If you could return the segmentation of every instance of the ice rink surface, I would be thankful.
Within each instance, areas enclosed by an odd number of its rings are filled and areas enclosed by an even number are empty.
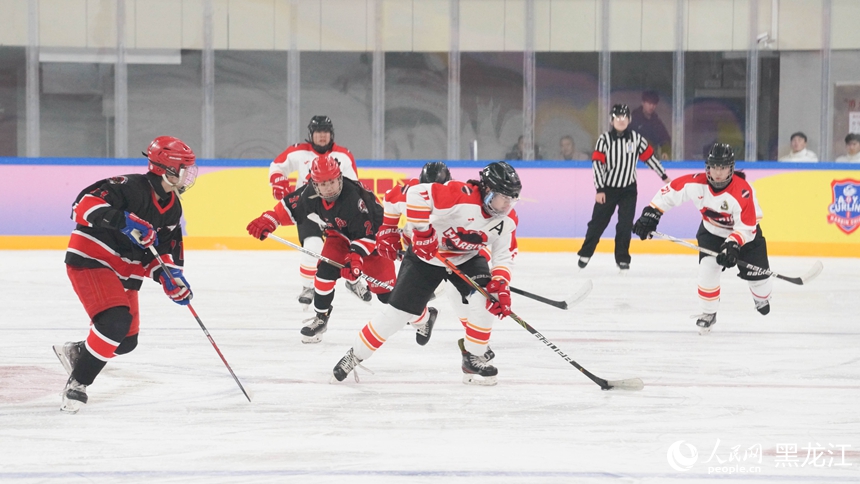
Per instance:
[[[500,381],[494,388],[462,385],[457,340],[464,333],[444,294],[433,303],[441,312],[430,344],[419,348],[407,326],[364,363],[374,374],[360,371],[361,382],[328,383],[332,368],[351,345],[358,331],[381,306],[362,303],[339,283],[329,330],[319,345],[302,345],[299,332],[304,314],[296,301],[298,252],[188,251],[186,274],[194,292],[193,306],[254,401],[248,403],[189,311],[169,301],[157,284],[146,280],[140,296],[142,320],[139,346],[133,353],[113,359],[88,391],[90,401],[76,416],[60,413],[59,403],[66,376],[50,345],[85,338],[88,320],[66,277],[62,251],[0,252],[2,308],[0,334],[0,483],[186,482],[205,483],[322,482],[357,483],[521,483],[860,482],[860,318],[858,314],[860,259],[823,258],[824,272],[806,287],[775,280],[771,315],[758,315],[745,282],[724,272],[718,322],[708,336],[699,336],[691,315],[699,313],[695,255],[634,255],[629,275],[619,276],[610,254],[597,253],[588,268],[576,274],[574,254],[520,254],[513,285],[555,299],[564,299],[590,278],[595,286],[589,297],[566,312],[514,294],[514,311],[585,368],[606,380],[641,377],[646,387],[640,392],[604,391],[512,320],[497,322],[491,340]],[[771,268],[786,275],[803,275],[816,259],[772,256]]]

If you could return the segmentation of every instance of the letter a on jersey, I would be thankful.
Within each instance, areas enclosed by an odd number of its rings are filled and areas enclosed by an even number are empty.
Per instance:
[[[491,228],[486,232],[489,232],[496,231],[500,237],[502,233],[504,228],[504,220],[502,220],[495,226]]]

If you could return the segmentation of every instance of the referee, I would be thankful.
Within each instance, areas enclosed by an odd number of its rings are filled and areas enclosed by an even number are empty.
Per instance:
[[[593,254],[617,206],[618,218],[615,239],[615,262],[623,275],[629,270],[630,260],[629,247],[637,197],[636,168],[637,160],[643,161],[666,182],[671,181],[661,164],[654,155],[654,150],[643,136],[631,129],[627,129],[631,119],[629,106],[623,104],[615,104],[611,111],[611,130],[602,134],[597,141],[592,157],[594,181],[596,189],[595,203],[591,220],[588,225],[584,243],[579,251],[578,267],[585,268]]]

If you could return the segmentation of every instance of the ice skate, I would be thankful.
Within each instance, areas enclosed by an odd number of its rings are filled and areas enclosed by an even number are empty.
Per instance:
[[[492,386],[497,384],[497,369],[488,362],[484,356],[476,356],[467,351],[464,346],[464,339],[459,339],[458,343],[463,358],[462,363],[463,379],[463,383],[467,384],[487,386]]]
[[[699,335],[705,335],[709,333],[712,327],[716,322],[716,313],[704,313],[694,317],[698,318],[696,323],[699,328]]]
[[[327,323],[333,307],[331,307],[324,313],[317,312],[315,317],[304,320],[303,323],[306,323],[301,330],[302,338],[302,342],[306,344],[313,344],[321,342],[323,333],[327,332]]]
[[[353,371],[356,367],[362,366],[360,364],[362,360],[355,356],[352,348],[350,348],[346,354],[341,359],[333,369],[333,379],[331,382],[337,381],[339,382],[344,380],[352,371],[356,382],[360,382],[357,373]]]
[[[579,257],[577,264],[580,269],[584,269],[590,261],[590,257]]]
[[[438,315],[437,309],[430,307],[428,307],[429,316],[426,322],[420,326],[415,326],[416,330],[416,341],[419,345],[423,346],[427,344],[431,337],[433,328]]]
[[[755,301],[755,305],[756,309],[760,314],[765,315],[769,314],[770,310],[770,305],[769,300],[759,301],[757,301],[759,300]]]
[[[54,345],[53,350],[69,376],[70,376],[79,358],[84,346],[83,340],[78,342],[68,342],[63,345]]]
[[[87,403],[88,397],[86,393],[86,386],[78,382],[72,377],[70,376],[63,390],[62,397],[61,411],[73,414],[78,412],[83,405]]]
[[[312,304],[314,296],[314,290],[313,285],[309,287],[303,287],[302,291],[298,297],[298,301],[303,307],[303,311],[307,311],[310,305]]]
[[[628,262],[618,262],[617,265],[619,272],[620,275],[625,276],[629,273],[630,265]]]
[[[345,281],[346,285],[350,292],[363,301],[369,304],[372,299],[372,294],[369,289],[366,283],[360,280],[354,281],[356,282]]]

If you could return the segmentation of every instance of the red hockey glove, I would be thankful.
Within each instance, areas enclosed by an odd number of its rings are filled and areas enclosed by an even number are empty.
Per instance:
[[[265,212],[259,217],[255,219],[248,224],[247,229],[250,235],[260,240],[265,240],[269,233],[275,231],[280,224],[277,219],[276,213],[272,211]]]
[[[438,252],[438,242],[435,229],[431,226],[426,231],[415,230],[413,232],[413,242],[412,249],[415,255],[422,259],[429,261],[435,258]]]
[[[360,254],[353,252],[349,252],[346,257],[343,264],[344,266],[341,270],[341,277],[349,281],[356,281],[360,276],[362,272],[363,260]]]
[[[501,319],[511,314],[511,294],[507,282],[503,279],[492,279],[487,285],[485,289],[495,300],[487,298],[486,307],[489,312]]]
[[[283,199],[290,191],[288,179],[279,173],[273,173],[270,177],[270,184],[272,187],[272,193],[274,198],[279,201]]]
[[[181,269],[175,268],[169,268],[170,274],[175,282],[175,285],[163,270],[158,274],[158,279],[161,284],[166,295],[172,299],[176,303],[182,305],[188,305],[193,296],[190,287],[185,278]]]
[[[720,246],[720,252],[716,257],[716,261],[718,264],[727,268],[732,268],[737,264],[740,248],[739,244],[734,239],[728,239]]]
[[[391,225],[382,225],[376,235],[376,249],[380,256],[390,260],[395,261],[398,259],[398,252],[403,250],[401,239],[401,235],[398,227]]]
[[[125,212],[125,226],[121,230],[132,242],[140,247],[145,249],[151,246],[157,242],[157,233],[150,223],[142,219],[133,213]]]

